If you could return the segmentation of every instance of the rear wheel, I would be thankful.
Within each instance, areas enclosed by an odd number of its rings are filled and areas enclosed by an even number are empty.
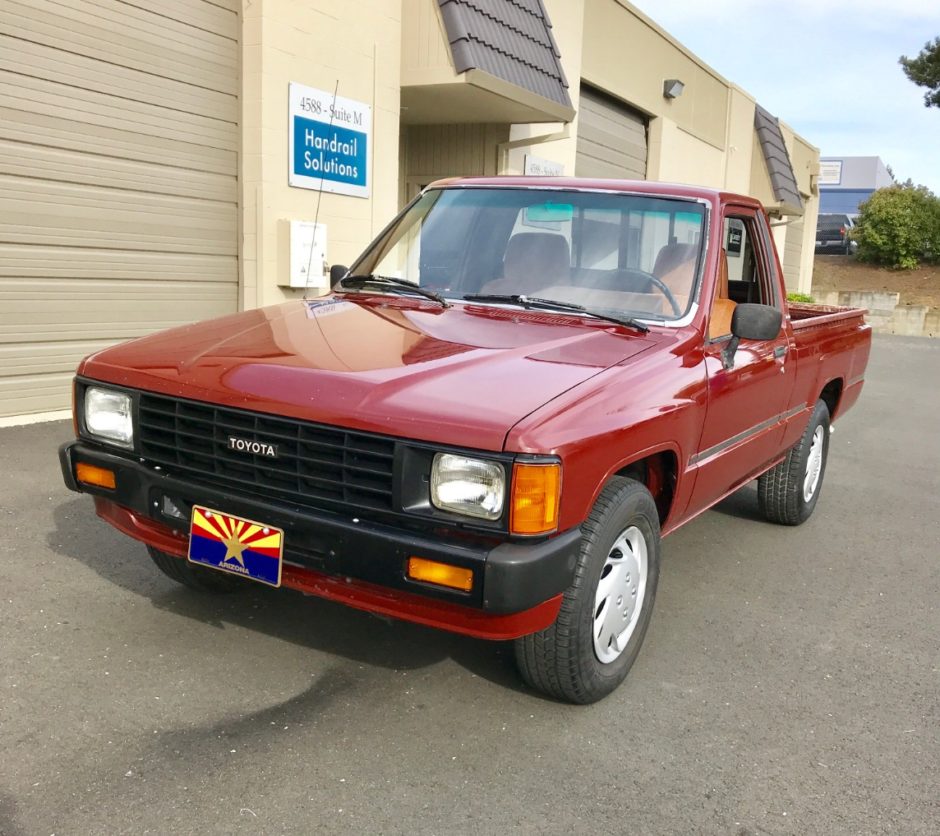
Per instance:
[[[658,515],[654,500],[644,485],[619,476],[606,485],[584,525],[581,547],[573,583],[565,593],[559,616],[551,626],[538,633],[515,640],[516,661],[524,680],[532,687],[557,699],[580,704],[595,702],[613,692],[625,678],[639,652],[650,621],[659,574],[660,539]]]
[[[193,565],[183,558],[179,558],[161,551],[148,545],[147,549],[155,565],[168,577],[175,581],[188,587],[202,592],[214,594],[225,594],[237,591],[245,586],[244,582],[238,579],[214,570]]]
[[[815,508],[822,486],[829,446],[830,417],[827,405],[821,399],[816,405],[802,437],[789,451],[785,459],[772,469],[761,476],[758,481],[758,499],[760,510],[769,521],[787,525],[799,525],[807,520]]]

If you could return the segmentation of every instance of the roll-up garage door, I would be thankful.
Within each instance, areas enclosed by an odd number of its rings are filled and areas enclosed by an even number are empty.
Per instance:
[[[645,179],[647,167],[647,125],[645,117],[640,113],[592,88],[581,85],[580,95],[576,165],[576,175],[581,177]]]
[[[798,289],[801,268],[804,228],[804,218],[790,218],[785,228],[786,234],[783,256],[783,269],[786,287],[792,290]]]
[[[110,344],[178,324],[234,311],[237,306],[237,197],[239,0],[4,0],[0,5],[0,416],[60,409],[70,405],[70,380],[80,357]]]

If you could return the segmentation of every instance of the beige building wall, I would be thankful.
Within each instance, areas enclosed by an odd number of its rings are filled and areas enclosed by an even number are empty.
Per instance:
[[[777,202],[754,124],[756,102],[750,94],[720,76],[648,17],[624,0],[546,0],[575,107],[581,79],[646,114],[649,120],[647,179],[700,185],[754,196],[770,207]],[[810,292],[818,193],[815,183],[820,151],[780,123],[804,205],[804,216],[793,219],[773,218],[774,232],[789,289]],[[578,127],[577,117],[571,124],[514,125],[511,132],[512,146],[504,173],[521,174],[526,152],[564,164],[565,174],[573,174]],[[662,84],[666,78],[676,78],[686,84],[682,96],[671,100],[664,98]],[[553,141],[541,141],[548,134],[564,137]],[[534,137],[534,145],[525,146],[526,137]]]
[[[526,153],[561,164],[566,175],[575,173],[578,122],[509,123],[497,97],[482,97],[466,75],[455,75],[436,0],[363,0],[354,4],[336,0],[305,4],[282,0],[256,0],[244,10],[242,223],[243,235],[241,303],[250,308],[300,295],[287,288],[289,219],[313,220],[320,199],[319,218],[328,225],[328,263],[349,263],[419,187],[435,178],[462,174],[522,174]],[[708,186],[750,194],[769,204],[776,202],[754,126],[754,98],[719,75],[626,0],[544,0],[576,110],[582,80],[645,113],[649,120],[648,179]],[[361,199],[288,187],[288,84],[292,81],[332,92],[339,77],[339,95],[373,104],[371,199]],[[817,203],[813,176],[818,168],[818,151],[786,128],[784,133],[806,209],[805,222],[774,228],[791,289],[809,288]],[[446,111],[439,125],[425,112],[438,96],[465,104]],[[665,78],[682,79],[686,89],[678,99],[665,99],[661,87]]]
[[[520,174],[524,171],[525,154],[531,154],[563,165],[563,175],[573,176],[575,171],[580,83],[579,70],[582,63],[585,40],[584,29],[585,0],[543,0],[552,26],[552,33],[561,54],[561,60],[569,86],[568,92],[576,114],[571,123],[538,123],[512,126],[510,139],[514,145],[533,138],[537,140],[535,144],[529,146],[521,145],[507,150],[503,173]],[[544,137],[563,135],[560,139],[544,141]]]
[[[788,291],[804,293],[811,293],[816,227],[819,204],[818,179],[820,150],[795,133],[789,125],[781,121],[780,126],[803,203],[804,214],[800,217],[790,219],[784,228],[785,238],[783,246],[780,250],[784,268],[784,274]]]
[[[401,0],[320,0],[302,3],[289,0],[252,0],[243,4],[242,134],[242,199],[241,306],[249,308],[301,297],[303,291],[281,286],[289,280],[289,220],[314,221],[319,204],[319,221],[327,225],[327,261],[348,264],[396,212],[398,204]],[[337,95],[372,105],[371,161],[368,177],[372,197],[366,199],[288,186],[288,87],[291,81],[333,93],[338,81]]]

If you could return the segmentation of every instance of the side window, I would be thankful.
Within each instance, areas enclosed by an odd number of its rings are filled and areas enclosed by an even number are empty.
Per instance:
[[[753,303],[777,305],[772,278],[768,273],[768,260],[766,256],[768,243],[756,216],[732,216],[724,218],[724,247],[727,258],[727,276],[728,280],[727,297],[736,303]]]
[[[730,214],[725,217],[723,228],[723,246],[719,261],[719,274],[710,314],[709,329],[709,339],[719,339],[730,336],[732,315],[737,304],[752,303],[780,306],[776,298],[774,277],[769,274],[769,244],[766,233],[755,214]]]

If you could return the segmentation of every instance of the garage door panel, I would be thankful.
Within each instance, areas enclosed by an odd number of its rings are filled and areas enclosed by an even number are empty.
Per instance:
[[[0,278],[0,302],[6,314],[0,322],[0,344],[26,346],[32,343],[54,343],[83,340],[106,340],[111,342],[140,336],[160,329],[231,313],[234,300],[234,289],[231,285],[214,282],[193,282],[185,284],[155,281],[137,281],[130,284],[104,280],[40,279]]]
[[[190,84],[209,85],[212,89],[233,95],[238,93],[235,59],[227,39],[200,30],[198,39],[184,35],[192,29],[175,23],[180,32],[168,32],[166,18],[153,18],[156,22],[142,27],[129,20],[126,9],[142,14],[131,7],[116,4],[116,13],[103,17],[99,9],[86,3],[76,3],[75,7],[50,0],[30,0],[29,4],[7,0],[0,8],[0,32],[24,40],[89,58]]]
[[[579,143],[582,139],[588,143],[593,143],[609,150],[613,153],[620,152],[645,161],[647,154],[646,134],[628,133],[624,131],[616,132],[613,125],[609,123],[603,125],[587,125],[579,128]]]
[[[579,157],[583,156],[622,173],[615,175],[623,177],[623,170],[630,170],[645,169],[646,160],[644,149],[640,149],[630,146],[623,146],[619,148],[612,148],[602,142],[589,140],[579,136],[578,145]]]
[[[92,120],[96,115],[71,111],[72,118],[67,122],[55,117],[0,106],[0,138],[33,145],[63,149],[84,153],[95,153],[116,158],[154,162],[187,170],[234,176],[237,158],[234,150],[227,150],[228,145],[234,146],[237,141],[237,126],[218,123],[225,130],[216,132],[216,142],[223,143],[225,147],[212,147],[176,138],[167,138],[130,130],[125,119],[123,128],[103,127]],[[4,95],[3,85],[0,81],[0,102]],[[109,121],[101,117],[100,122]]]
[[[132,282],[158,281],[169,287],[171,292],[180,292],[171,283],[200,282],[217,282],[229,285],[229,293],[233,295],[232,278],[237,271],[237,261],[234,257],[191,253],[174,253],[59,246],[51,248],[26,244],[0,244],[0,277],[28,282],[36,292],[49,285],[48,279],[120,279]],[[112,295],[116,292],[114,284],[104,284],[103,291]],[[121,287],[121,295],[134,293],[134,286]]]
[[[236,223],[236,208],[233,204],[111,189],[83,187],[70,184],[0,176],[0,241],[53,245],[102,247],[236,255],[236,237],[226,234]]]
[[[71,393],[74,369],[70,372],[62,372],[54,374],[36,374],[21,376],[10,376],[0,375],[0,406],[3,410],[0,415],[12,415],[69,409],[71,405]]]
[[[205,89],[146,73],[37,44],[0,33],[0,69],[12,72],[21,72],[24,67],[29,67],[29,76],[56,82],[60,85],[59,97],[62,97],[62,80],[67,79],[68,87],[76,87],[132,101],[144,101],[167,108],[233,122],[237,120],[238,101],[237,96]],[[55,106],[55,101],[46,104]]]
[[[589,87],[582,85],[579,105],[576,162],[576,175],[589,177],[644,179],[646,175],[648,151],[645,116]]]
[[[581,98],[581,117],[587,125],[595,129],[609,126],[613,126],[618,134],[624,134],[640,141],[645,140],[645,129],[642,121],[638,121],[638,116],[632,113],[618,111],[615,103],[603,103],[588,92],[586,97]]]
[[[240,4],[239,0],[214,0],[210,3],[206,0],[120,0],[120,5],[127,5],[147,14],[168,18],[168,20],[184,24],[188,27],[218,33],[232,39],[238,39],[238,15]],[[94,4],[108,10],[116,4],[116,0],[94,0]]]
[[[786,238],[783,250],[783,269],[786,285],[789,289],[798,287],[801,269],[804,229],[804,218],[791,219],[786,228]]]
[[[240,3],[233,0],[5,0],[0,11],[0,416],[68,407],[74,369],[81,358],[108,345],[165,328],[232,313],[237,309],[238,273],[237,153],[239,148],[238,49]]]
[[[9,371],[5,378],[16,377],[25,378],[38,375],[54,375],[73,374],[79,362],[88,355],[113,345],[114,341],[93,339],[89,340],[53,342],[36,345],[27,343],[20,345],[0,343],[0,366]]]
[[[129,131],[143,137],[154,136],[197,145],[233,151],[237,150],[238,136],[236,119],[227,121],[153,105],[142,101],[119,98],[7,72],[0,68],[0,98],[5,108],[26,113],[43,114],[53,117],[61,127],[67,127],[72,121]]]
[[[52,178],[65,183],[102,186],[158,194],[192,197],[233,203],[237,198],[237,181],[234,176],[211,173],[138,161],[123,160],[91,154],[0,139],[0,171],[16,171],[21,176],[33,178]]]

